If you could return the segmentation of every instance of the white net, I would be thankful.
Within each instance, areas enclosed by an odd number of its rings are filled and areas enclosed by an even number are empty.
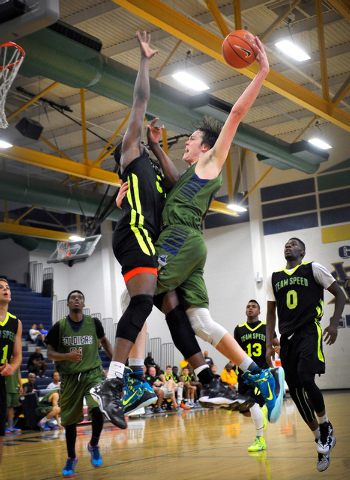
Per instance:
[[[57,258],[58,260],[62,260],[71,256],[70,246],[68,242],[57,242]]]
[[[13,42],[8,42],[0,46],[0,128],[8,128],[8,123],[6,119],[5,106],[7,94],[17,74],[25,55],[24,50]]]

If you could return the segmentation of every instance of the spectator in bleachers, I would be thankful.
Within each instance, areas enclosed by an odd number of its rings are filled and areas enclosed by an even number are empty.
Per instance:
[[[63,428],[60,422],[59,416],[60,412],[60,408],[58,405],[59,397],[59,393],[57,389],[55,391],[47,393],[39,402],[35,411],[36,414],[39,419],[38,425],[41,430],[48,430],[58,428]],[[55,417],[57,422],[57,426],[49,420]]]
[[[23,392],[24,395],[34,392],[38,390],[38,387],[35,382],[36,376],[34,373],[29,373],[28,378],[28,382],[23,384],[22,386]]]
[[[60,375],[59,372],[55,371],[52,375],[52,382],[47,386],[47,390],[54,390],[59,388],[61,383]]]
[[[39,325],[39,329],[40,333],[46,336],[48,332],[48,330],[44,328],[43,324],[41,322]]]
[[[184,367],[186,368],[183,368],[183,372],[181,378],[184,384],[184,391],[185,405],[191,407],[189,408],[194,408],[195,404],[194,400],[195,400],[196,392],[197,388],[193,385],[191,385],[189,371],[188,367]]]
[[[178,372],[178,368],[177,366],[173,366],[172,369],[173,377],[176,382],[176,383],[180,382],[180,377],[181,373],[180,376]]]
[[[153,366],[149,366],[148,371],[148,373],[146,373],[145,379],[153,389],[157,395],[158,400],[157,401],[156,406],[153,407],[153,413],[159,413],[163,412],[163,408],[162,410],[161,406],[164,399],[164,392],[161,388],[164,384],[159,377],[156,372],[156,368]],[[175,396],[173,400],[174,402],[175,400]]]
[[[178,407],[187,410],[190,408],[184,404],[183,399],[183,382],[177,381],[172,372],[172,368],[169,364],[166,368],[165,373],[160,375],[160,379],[165,384],[163,388],[165,392],[169,392],[173,391],[173,392],[177,393],[177,405],[175,402],[175,410],[177,406]]]
[[[220,378],[220,377],[217,373],[217,367],[216,365],[212,365],[211,368],[212,372],[216,378]]]
[[[33,323],[31,328],[29,331],[29,335],[33,343],[35,343],[42,346],[44,345],[45,335],[40,332],[37,328],[37,324],[35,323]]]
[[[225,368],[221,373],[221,380],[229,385],[231,389],[236,389],[235,385],[237,384],[237,375],[233,368],[233,364],[230,362],[228,362],[225,367]]]
[[[196,386],[197,390],[196,391],[196,397],[195,406],[196,404],[199,408],[199,404],[197,402],[201,395],[202,385],[198,378],[194,372],[193,368],[189,365],[188,366],[190,381],[191,385]]]
[[[14,409],[20,407],[19,397],[18,393],[23,393],[22,382],[19,368],[13,374],[5,377],[6,390],[7,406],[7,425],[6,434],[17,433],[21,433],[21,429],[18,429],[13,426],[14,413]]]
[[[208,351],[204,351],[204,358],[206,362],[209,366],[210,368],[213,364],[214,365],[213,359],[212,358],[208,356]]]
[[[34,373],[39,376],[40,371],[42,372],[40,376],[45,378],[45,374],[47,367],[47,363],[46,363],[40,347],[37,347],[35,351],[29,358],[27,365],[27,369],[29,373]]]
[[[144,365],[147,367],[151,366],[155,366],[156,364],[152,356],[152,352],[148,352],[148,356],[146,357],[144,361]]]

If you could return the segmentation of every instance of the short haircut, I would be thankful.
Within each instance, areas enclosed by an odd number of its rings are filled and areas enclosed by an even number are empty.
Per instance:
[[[205,116],[202,121],[194,124],[194,128],[202,132],[203,136],[202,144],[210,145],[208,146],[212,149],[218,138],[222,128],[222,125],[218,121],[211,117]]]
[[[260,304],[254,299],[250,299],[252,300],[249,300],[248,304],[253,302],[256,303],[260,311],[261,307],[260,309]]]
[[[296,240],[300,245],[304,251],[306,251],[306,247],[304,242],[298,238],[296,237],[292,237],[288,240]]]
[[[167,365],[166,368],[166,369],[171,368],[172,370],[172,366],[171,365]]]
[[[0,278],[0,282],[1,281],[7,284],[8,285],[9,285],[7,279],[3,278]]]
[[[68,294],[67,299],[67,303],[69,302],[70,296],[74,293],[80,293],[83,297],[83,298],[85,302],[85,297],[83,293],[79,290],[76,289],[72,291]]]

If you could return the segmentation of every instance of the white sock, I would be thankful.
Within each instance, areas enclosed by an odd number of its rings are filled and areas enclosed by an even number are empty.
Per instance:
[[[140,367],[142,371],[143,368],[144,362],[144,360],[143,359],[135,358],[129,358],[129,366],[132,367]]]
[[[253,424],[256,430],[256,436],[263,436],[263,414],[258,404],[256,403],[249,409],[250,411]]]
[[[123,378],[124,371],[125,367],[125,365],[119,362],[115,361],[111,361],[108,372],[107,377],[108,379],[117,378]]]
[[[207,368],[209,368],[208,364],[203,364],[205,365],[202,365],[194,369],[194,373],[195,373],[197,377],[198,375],[201,371],[202,371]]]
[[[322,424],[329,421],[327,415],[327,414],[326,412],[323,416],[319,417],[319,416],[317,417],[318,419],[319,424]]]
[[[248,369],[252,362],[252,360],[251,358],[247,356],[239,366],[240,369],[245,373]]]
[[[319,426],[316,430],[312,431],[312,432],[317,440],[319,439],[320,435],[320,431]]]
[[[48,420],[46,416],[45,417],[40,420],[40,421],[44,423],[48,422]]]

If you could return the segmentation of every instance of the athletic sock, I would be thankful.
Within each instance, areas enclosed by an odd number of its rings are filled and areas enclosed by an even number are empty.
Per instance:
[[[132,371],[133,372],[129,374],[134,378],[135,378],[141,382],[145,381],[144,380],[143,377],[143,369],[144,361],[143,359],[133,358],[129,358],[129,367]]]
[[[320,435],[320,430],[319,426],[316,430],[312,431],[312,432],[317,440],[319,439]]]
[[[246,371],[250,371],[252,373],[256,374],[261,372],[261,369],[258,367],[256,363],[252,361],[250,357],[246,357],[243,361],[239,366],[240,369],[245,373]]]
[[[255,403],[250,409],[251,416],[253,424],[256,430],[256,436],[263,436],[263,414],[260,408],[259,404]]]
[[[119,362],[115,361],[111,361],[108,372],[107,377],[108,379],[121,378],[122,380],[123,376],[125,367],[125,365]]]
[[[329,421],[327,415],[327,413],[326,413],[322,416],[317,416],[317,417],[319,424],[322,424]]]
[[[198,376],[199,380],[202,384],[203,385],[209,384],[214,377],[214,375],[208,365],[204,365],[200,367],[199,367],[194,370],[195,374]]]

